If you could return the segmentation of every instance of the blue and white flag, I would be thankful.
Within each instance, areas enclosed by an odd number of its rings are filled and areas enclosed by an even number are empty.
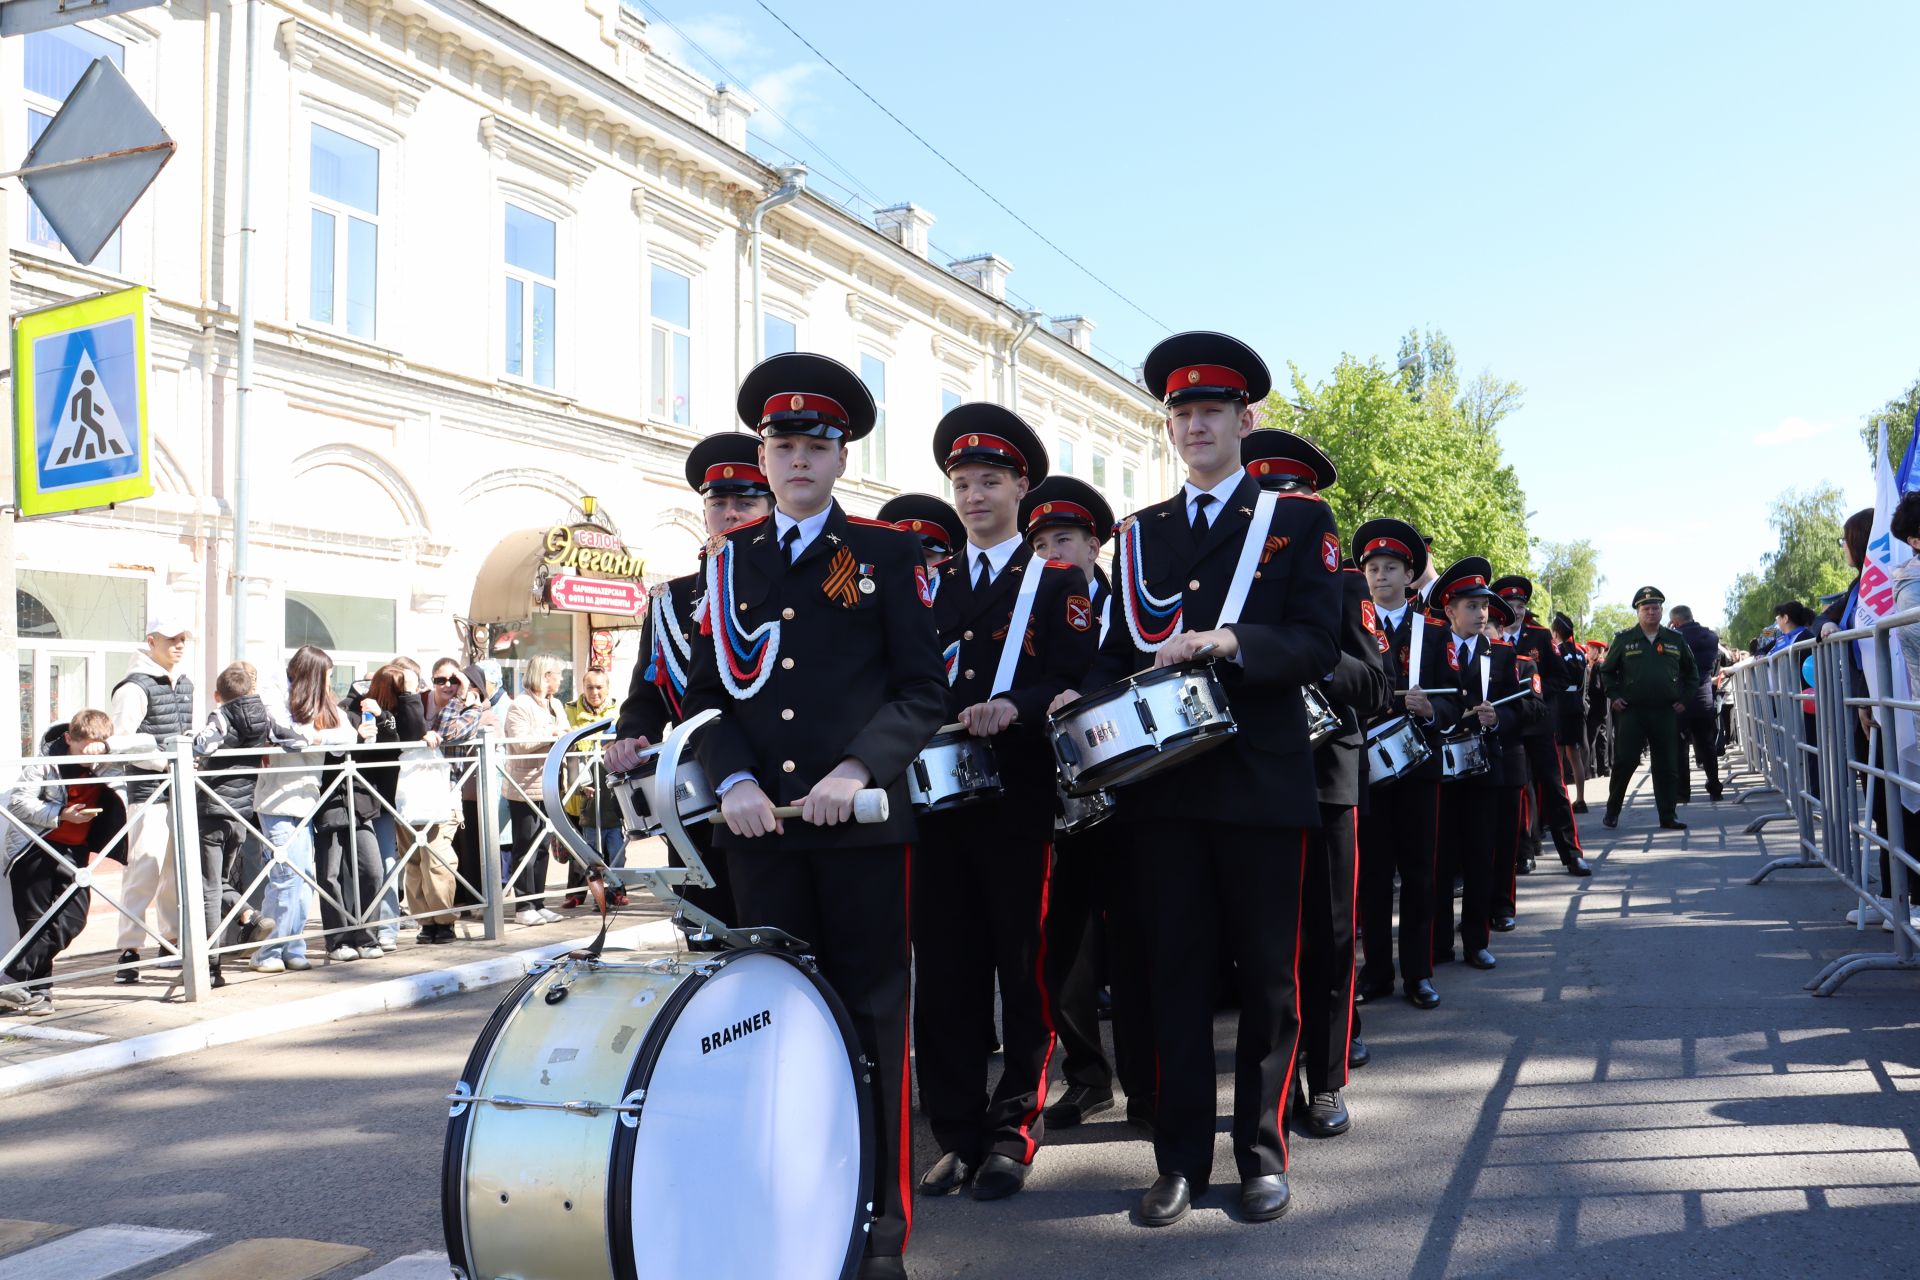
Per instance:
[[[1920,486],[1920,475],[1916,475],[1915,445],[1920,442],[1920,418],[1916,419],[1916,432],[1897,471],[1890,466],[1884,431],[1878,433],[1874,517],[1857,590],[1842,621],[1843,628],[1867,626],[1896,612],[1893,573],[1914,556],[1908,544],[1891,536],[1890,519],[1902,496]],[[1920,749],[1916,748],[1915,716],[1897,712],[1894,717],[1901,770],[1908,778],[1920,779]],[[1896,637],[1892,664],[1893,698],[1908,701],[1912,696],[1902,649]],[[1881,697],[1877,667],[1870,643],[1854,642],[1871,696]]]

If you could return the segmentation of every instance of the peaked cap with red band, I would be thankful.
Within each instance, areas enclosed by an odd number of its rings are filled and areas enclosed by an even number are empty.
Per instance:
[[[872,432],[878,414],[871,394],[856,373],[836,360],[812,353],[792,352],[768,357],[749,371],[740,386],[736,406],[740,421],[763,436],[806,435],[846,442],[861,439]]]
[[[1496,592],[1488,597],[1489,618],[1503,630],[1511,628],[1520,616],[1516,604]]]
[[[877,518],[902,531],[912,533],[920,538],[924,549],[952,552],[964,541],[964,527],[955,509],[938,497],[917,493],[903,493],[892,498],[880,508]]]
[[[700,493],[724,493],[748,496],[769,496],[771,491],[765,476],[758,464],[758,437],[745,432],[729,431],[709,436],[695,444],[687,457],[685,474],[689,487]]]
[[[1086,530],[1103,543],[1111,538],[1114,527],[1114,516],[1110,505],[1095,488],[1086,482],[1070,476],[1055,475],[1031,489],[1020,505],[1020,526],[1024,535],[1030,537],[1039,530],[1052,527],[1072,527]]]
[[[1534,588],[1530,580],[1523,575],[1514,574],[1502,576],[1491,583],[1491,589],[1502,598],[1524,605],[1530,601]]]
[[[1478,597],[1497,598],[1488,586],[1492,573],[1489,561],[1485,557],[1469,556],[1456,561],[1438,576],[1428,592],[1428,599],[1443,608],[1454,599]]]
[[[1429,560],[1427,547],[1418,531],[1410,523],[1392,518],[1375,518],[1362,523],[1355,532],[1350,547],[1351,557],[1357,565],[1364,566],[1368,560],[1383,555],[1395,556],[1407,564],[1411,577],[1418,579],[1425,571]]]
[[[1247,472],[1264,488],[1278,488],[1290,480],[1320,490],[1331,488],[1337,481],[1337,471],[1331,459],[1314,444],[1293,432],[1271,428],[1253,430],[1241,440],[1241,461]]]
[[[1006,467],[1035,485],[1046,479],[1049,469],[1047,450],[1037,434],[1017,414],[999,404],[972,402],[957,406],[942,417],[934,429],[932,445],[934,459],[943,472],[968,462]]]
[[[1147,392],[1161,398],[1169,410],[1184,402],[1209,400],[1247,404],[1263,401],[1271,389],[1271,377],[1265,364],[1249,346],[1229,336],[1211,331],[1191,331],[1166,338],[1149,352],[1143,365],[1143,377]]]

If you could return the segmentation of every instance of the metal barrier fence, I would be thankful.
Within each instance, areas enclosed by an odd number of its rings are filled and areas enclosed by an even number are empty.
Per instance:
[[[1920,701],[1892,697],[1894,667],[1906,665],[1905,648],[1913,645],[1920,663],[1920,610],[1912,610],[1730,667],[1743,767],[1762,781],[1739,795],[1740,802],[1777,795],[1786,807],[1754,818],[1745,830],[1755,833],[1774,820],[1794,823],[1794,854],[1769,860],[1749,881],[1756,884],[1778,870],[1820,868],[1837,877],[1858,898],[1857,927],[1879,924],[1892,934],[1888,951],[1859,950],[1831,962],[1806,984],[1815,995],[1830,995],[1851,976],[1867,970],[1920,968],[1920,937],[1908,906],[1910,882],[1920,869],[1907,844],[1906,815],[1920,808],[1920,778],[1908,779],[1898,767],[1897,718],[1920,715]],[[1860,663],[1873,669],[1880,696],[1863,695],[1853,684],[1849,648],[1856,645]],[[1810,657],[1812,684],[1805,680]]]
[[[538,789],[551,740],[512,740],[489,734],[444,754],[421,743],[358,744],[284,757],[273,751],[222,752],[197,762],[186,738],[170,754],[37,757],[17,764],[0,804],[0,834],[19,852],[10,874],[25,872],[27,858],[50,859],[34,871],[50,881],[51,900],[31,919],[17,918],[19,939],[0,953],[0,970],[12,965],[82,890],[111,908],[120,925],[119,951],[140,950],[139,969],[164,969],[189,1002],[207,997],[213,962],[267,953],[298,969],[308,942],[320,942],[318,961],[340,945],[377,946],[382,934],[395,938],[401,921],[450,924],[462,913],[476,913],[482,938],[499,939],[513,913],[535,910],[568,893],[586,867],[557,835]],[[57,776],[38,783],[19,777],[19,768],[51,761],[109,766],[126,774],[100,777],[124,803],[127,822],[94,857],[49,840],[50,831],[20,816],[65,782]],[[564,799],[582,801],[582,834],[615,866],[625,857],[619,810],[604,790],[599,740],[568,753]],[[216,788],[237,777],[258,780],[311,775],[312,806],[305,814],[242,814]],[[116,960],[28,981],[33,989],[99,978],[124,967]],[[293,919],[275,919],[271,936],[236,941],[243,919],[277,909]],[[331,799],[375,809],[371,821],[351,816],[343,828],[321,817]],[[114,892],[101,887],[100,862],[117,855],[128,864]],[[230,828],[218,855],[203,855],[202,837],[211,822]],[[369,778],[382,769],[395,770],[392,802]],[[236,849],[255,851],[230,882],[224,874]],[[207,864],[215,865],[215,923],[209,927]],[[402,760],[364,761],[368,755],[398,750]],[[178,936],[165,933],[170,916]]]

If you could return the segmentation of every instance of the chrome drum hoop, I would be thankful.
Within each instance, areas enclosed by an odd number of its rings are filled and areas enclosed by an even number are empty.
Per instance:
[[[1443,735],[1440,745],[1443,778],[1450,781],[1487,773],[1492,768],[1484,735],[1473,732],[1463,732],[1455,730]]]
[[[1003,789],[995,755],[987,739],[975,737],[959,726],[948,726],[939,731],[908,767],[906,777],[910,801],[917,812],[938,812],[997,797]]]
[[[1408,775],[1433,759],[1433,749],[1418,726],[1406,717],[1398,716],[1374,726],[1367,732],[1366,747],[1370,786],[1385,785]]]
[[[1221,743],[1237,732],[1237,725],[1223,687],[1210,662],[1193,662],[1142,672],[1062,708],[1050,718],[1049,730],[1057,761],[1070,794],[1079,795],[1151,776]]]

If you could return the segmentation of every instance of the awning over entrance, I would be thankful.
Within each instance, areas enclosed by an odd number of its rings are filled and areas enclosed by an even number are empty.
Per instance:
[[[518,622],[548,610],[548,604],[537,594],[551,530],[545,527],[511,531],[500,540],[482,563],[474,584],[467,620],[479,625]],[[636,627],[639,620],[632,614],[583,613],[592,629]]]

